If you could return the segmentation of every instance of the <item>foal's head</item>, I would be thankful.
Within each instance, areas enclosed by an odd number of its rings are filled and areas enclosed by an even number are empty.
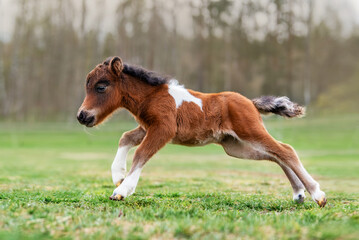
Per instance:
[[[88,74],[86,81],[86,96],[77,114],[77,118],[80,123],[88,127],[92,127],[100,123],[120,106],[120,91],[119,86],[120,82],[119,80],[123,67],[123,61],[118,57],[113,57],[98,65]]]

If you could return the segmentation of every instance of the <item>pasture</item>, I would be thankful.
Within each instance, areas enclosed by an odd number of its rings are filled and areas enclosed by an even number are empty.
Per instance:
[[[312,176],[319,182],[328,199],[328,204],[321,210],[306,192],[305,204],[293,203],[290,184],[279,166],[271,162],[240,160],[227,156],[220,146],[213,145],[191,148],[173,145],[168,145],[150,160],[144,169],[135,194],[124,201],[115,202],[108,199],[114,188],[111,178],[110,167],[116,152],[118,140],[123,132],[136,127],[134,122],[120,122],[115,118],[97,129],[85,129],[78,124],[48,123],[24,124],[0,122],[0,239],[46,239],[50,238],[67,239],[179,239],[183,238],[200,239],[354,239],[359,237],[359,114],[342,117],[293,119],[289,120],[273,117],[265,119],[267,129],[276,139],[291,144],[297,151],[304,165]],[[128,160],[128,166],[135,151],[131,150]]]

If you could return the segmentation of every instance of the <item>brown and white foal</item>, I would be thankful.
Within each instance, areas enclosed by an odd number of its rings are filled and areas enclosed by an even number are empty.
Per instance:
[[[250,100],[236,92],[226,92],[211,94],[207,94],[187,89],[180,85],[176,80],[161,76],[154,72],[124,63],[119,57],[113,57],[98,65],[88,74],[86,84],[86,96],[78,112],[77,117],[80,123],[90,127],[100,124],[118,108],[124,108],[132,113],[139,125],[135,130],[124,133],[120,140],[118,151],[111,167],[113,183],[117,186],[110,199],[115,200],[120,200],[134,193],[143,167],[154,154],[168,143],[195,146],[213,143],[220,144],[228,155],[242,159],[269,160],[277,163],[281,167],[291,183],[293,190],[294,201],[303,202],[305,197],[304,190],[308,191],[320,207],[324,207],[326,203],[325,193],[321,191],[318,183],[310,176],[301,163],[294,149],[289,145],[276,141],[267,131],[264,125],[260,114],[272,113],[287,117],[301,117],[304,113],[304,108],[292,102],[286,97],[263,97]],[[126,157],[129,150],[139,144],[134,156],[132,166],[126,177]]]

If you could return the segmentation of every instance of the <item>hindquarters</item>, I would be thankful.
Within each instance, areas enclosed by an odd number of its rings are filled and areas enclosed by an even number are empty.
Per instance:
[[[260,114],[254,104],[249,100],[245,100],[238,102],[239,98],[234,99],[228,104],[229,118],[231,122],[233,132],[235,133],[234,137],[229,137],[224,138],[221,144],[228,155],[235,157],[244,159],[263,160],[269,160],[277,163],[282,168],[289,180],[292,186],[294,199],[297,201],[304,201],[304,186],[321,208],[324,207],[326,203],[325,193],[321,191],[319,185],[307,172],[300,161],[294,149],[289,145],[277,141],[268,133],[263,124]]]

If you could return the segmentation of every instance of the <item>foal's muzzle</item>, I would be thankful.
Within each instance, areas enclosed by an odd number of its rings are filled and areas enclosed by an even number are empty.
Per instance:
[[[82,124],[87,126],[88,127],[92,127],[94,125],[95,117],[89,113],[85,111],[82,110],[77,116],[78,121]]]

